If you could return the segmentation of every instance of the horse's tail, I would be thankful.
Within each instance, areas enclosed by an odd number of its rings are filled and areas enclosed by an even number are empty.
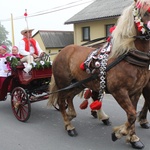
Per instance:
[[[54,106],[57,104],[58,93],[54,91],[57,91],[58,89],[58,88],[55,82],[54,76],[52,74],[51,81],[49,89],[50,93],[49,100],[47,104],[49,106],[55,105]],[[54,93],[53,94],[53,92],[54,92]]]

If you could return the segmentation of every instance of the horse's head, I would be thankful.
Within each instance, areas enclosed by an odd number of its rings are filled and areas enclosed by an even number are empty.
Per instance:
[[[122,14],[119,18],[115,29],[112,34],[113,40],[113,46],[112,50],[111,57],[117,57],[122,54],[125,53],[129,52],[132,49],[136,49],[144,51],[147,49],[144,45],[143,41],[145,40],[145,41],[150,39],[150,0],[135,0],[135,2],[131,5],[123,10]],[[135,44],[135,42],[140,34],[140,37],[137,42]],[[137,47],[137,43],[139,43],[140,40],[140,46],[138,45]],[[143,50],[142,47],[145,47]],[[141,40],[140,38],[144,38],[142,39]]]
[[[145,39],[148,40],[150,39],[150,1],[148,0],[135,0],[135,4],[133,10],[134,21],[135,23],[138,34],[143,35],[145,35]]]

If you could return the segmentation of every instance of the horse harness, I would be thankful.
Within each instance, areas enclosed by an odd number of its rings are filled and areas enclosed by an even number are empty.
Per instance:
[[[107,64],[108,57],[112,46],[110,42],[103,48],[100,48],[96,49],[91,53],[89,54],[87,58],[84,62],[85,70],[88,74],[91,74],[91,76],[87,78],[80,81],[76,81],[71,83],[70,85],[66,87],[53,92],[48,94],[51,94],[67,90],[77,87],[86,87],[85,84],[86,83],[96,79],[99,77],[101,81],[101,85],[99,93],[99,99],[102,100],[103,98],[104,92],[105,90],[108,94],[110,92],[107,90],[105,78],[106,72],[108,71],[119,63],[123,60],[124,60],[131,64],[141,67],[145,67],[150,69],[150,52],[146,53],[147,52],[142,52],[138,50],[134,49],[125,54],[123,54],[117,57],[113,62],[108,65]],[[91,64],[94,59],[95,61],[95,67],[92,67],[91,69],[90,64]],[[144,39],[147,37],[143,36],[134,37],[136,38],[140,38]],[[100,70],[99,73],[95,73],[98,69]],[[103,68],[99,69],[101,65],[102,67]],[[100,56],[99,54],[100,52]]]
[[[99,76],[100,82],[99,99],[100,100],[102,100],[103,99],[104,91],[106,91],[108,92],[106,85],[106,72],[108,71],[115,66],[120,62],[123,60],[127,61],[129,63],[137,66],[142,67],[150,68],[149,66],[150,64],[150,53],[142,52],[136,49],[130,50],[128,53],[121,55],[114,60],[113,62],[108,65],[107,64],[108,57],[111,50],[111,43],[108,43],[104,48],[100,48],[93,51],[93,52],[89,54],[88,58],[86,59],[84,63],[85,67],[85,71],[89,74],[92,74],[90,79],[90,76],[89,78],[89,82],[93,75],[95,76],[96,73],[98,79]],[[94,60],[95,62],[94,67],[91,65]],[[98,70],[100,71],[97,71]]]

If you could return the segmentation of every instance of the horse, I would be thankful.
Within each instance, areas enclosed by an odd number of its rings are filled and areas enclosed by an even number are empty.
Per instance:
[[[127,118],[126,122],[122,125],[113,128],[112,141],[116,141],[126,135],[126,141],[130,143],[133,148],[140,149],[144,148],[144,145],[136,134],[135,127],[136,115],[136,110],[138,101],[143,89],[147,85],[149,78],[149,63],[150,57],[149,52],[150,36],[149,32],[150,28],[150,0],[135,0],[131,5],[124,9],[122,13],[117,22],[116,30],[112,34],[112,47],[107,61],[107,58],[103,61],[100,56],[102,55],[105,48],[105,56],[107,56],[107,48],[108,43],[104,44],[103,50],[98,51],[93,48],[75,45],[69,45],[63,48],[60,52],[55,58],[53,62],[52,69],[53,74],[50,86],[50,90],[51,94],[48,102],[48,105],[58,104],[61,113],[64,121],[64,126],[67,131],[69,136],[77,136],[77,132],[71,121],[75,116],[76,118],[76,113],[73,102],[73,98],[83,90],[83,89],[88,88],[94,91],[99,92],[100,98],[102,98],[105,86],[101,84],[105,77],[105,82],[107,89],[122,108],[126,112]],[[150,111],[150,101],[146,100],[146,105]],[[84,70],[83,69],[81,64],[90,70],[92,67],[92,72],[88,72],[88,69]],[[91,61],[88,66],[86,63],[89,57]],[[64,90],[60,90],[71,85],[71,88]],[[67,111],[65,105],[67,101],[68,107]],[[100,66],[101,62],[104,62],[104,66]],[[95,53],[98,53],[96,59],[94,56]],[[92,57],[88,56],[92,53]],[[100,73],[100,67],[102,70]],[[75,87],[73,85],[79,85]],[[88,82],[81,82],[86,81]]]

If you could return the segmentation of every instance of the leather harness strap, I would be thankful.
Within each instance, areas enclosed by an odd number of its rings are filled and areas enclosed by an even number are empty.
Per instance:
[[[150,63],[150,53],[140,52],[142,51],[136,50],[131,50],[130,52],[129,50],[127,57],[125,59],[126,61],[137,66],[142,67],[148,67]]]

